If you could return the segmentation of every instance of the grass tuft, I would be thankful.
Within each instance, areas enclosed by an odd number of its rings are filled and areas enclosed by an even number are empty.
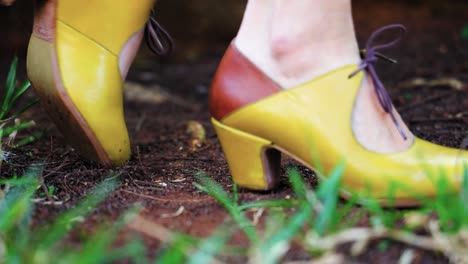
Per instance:
[[[136,239],[129,242],[120,247],[115,247],[114,242],[119,232],[135,214],[135,210],[131,210],[125,214],[113,224],[107,224],[99,228],[83,241],[80,247],[72,247],[64,242],[78,222],[76,219],[84,217],[90,213],[111,193],[115,190],[118,185],[117,177],[111,177],[97,186],[79,203],[73,208],[61,214],[49,224],[36,228],[32,227],[32,218],[34,207],[33,199],[38,195],[40,183],[37,177],[41,173],[42,167],[33,167],[23,177],[0,181],[3,186],[3,197],[0,196],[0,263],[109,263],[116,260],[132,259],[141,263],[142,257],[146,260],[146,250],[141,241]]]
[[[246,216],[239,207],[237,203],[237,198],[233,199],[220,185],[213,180],[202,173],[198,173],[197,177],[200,183],[193,183],[197,188],[215,198],[228,212],[244,233],[250,241],[254,244],[258,242],[258,236],[257,232],[255,228]],[[234,197],[238,197],[237,190],[235,186],[234,188],[235,193]]]
[[[42,133],[36,133],[33,135],[20,140],[17,144],[12,143],[18,132],[32,127],[36,124],[33,121],[23,122],[17,119],[20,115],[33,106],[37,104],[38,100],[34,100],[27,102],[25,106],[17,107],[18,101],[31,87],[31,83],[28,81],[23,82],[21,85],[17,86],[17,73],[18,59],[16,56],[12,62],[8,73],[5,86],[3,90],[2,98],[0,106],[0,140],[8,136],[10,141],[9,145],[15,147],[20,147],[33,142],[42,136]],[[19,110],[12,111],[17,108]],[[6,159],[4,155],[3,159]]]

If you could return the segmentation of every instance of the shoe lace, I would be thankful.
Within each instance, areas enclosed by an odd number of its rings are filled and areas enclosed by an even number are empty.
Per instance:
[[[149,48],[154,54],[161,55],[166,55],[170,53],[173,49],[174,43],[173,45],[173,40],[169,33],[168,33],[156,19],[155,11],[151,9],[151,15],[146,25],[145,30],[145,39],[146,43]]]
[[[367,69],[372,79],[374,87],[374,90],[377,96],[379,102],[385,112],[390,115],[391,118],[404,140],[408,138],[403,128],[397,119],[393,110],[393,106],[392,101],[385,87],[378,76],[375,69],[375,64],[380,58],[393,63],[396,63],[396,61],[387,57],[379,52],[380,51],[397,45],[401,40],[405,32],[406,34],[406,28],[400,24],[392,24],[383,27],[373,32],[366,44],[365,50],[362,53],[363,59],[357,69],[348,77],[351,78],[358,74],[358,73]],[[386,31],[395,29],[399,30],[400,34],[397,38],[390,42],[378,45],[374,45],[375,40],[383,33]]]

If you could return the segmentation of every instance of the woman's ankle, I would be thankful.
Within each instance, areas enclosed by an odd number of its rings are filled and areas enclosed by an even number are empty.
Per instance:
[[[299,0],[295,1],[283,0],[249,0],[249,4],[240,30],[235,43],[240,52],[244,55],[265,74],[284,88],[291,88],[311,80],[320,75],[345,65],[360,63],[359,51],[357,43],[353,24],[350,0]],[[357,104],[353,112],[353,130],[358,141],[367,149],[384,153],[392,153],[407,149],[413,143],[413,137],[399,116],[395,113],[404,130],[408,136],[408,140],[403,139],[388,114],[384,112],[373,89],[373,85],[367,77],[356,100]]]
[[[292,3],[290,1],[250,0],[247,7],[243,22],[236,39],[235,43],[238,49],[258,67],[281,86],[288,89],[341,66],[360,62],[358,48],[355,36],[349,0],[325,1],[326,0],[315,1],[305,0]],[[321,7],[317,8],[318,3]]]

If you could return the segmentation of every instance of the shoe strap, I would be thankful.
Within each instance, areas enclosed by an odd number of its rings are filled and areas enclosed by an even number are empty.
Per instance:
[[[170,53],[173,49],[174,43],[173,45],[173,40],[169,33],[168,33],[156,19],[154,10],[151,10],[151,15],[146,25],[145,30],[145,40],[147,45],[152,52],[157,55],[166,55]]]
[[[392,24],[383,27],[373,32],[366,44],[365,50],[361,53],[363,58],[357,70],[352,73],[349,77],[350,79],[362,71],[367,70],[371,77],[373,82],[375,92],[379,102],[385,112],[390,115],[393,122],[396,126],[399,132],[405,141],[408,138],[403,128],[397,119],[393,110],[393,105],[390,97],[385,87],[378,76],[375,69],[375,64],[380,58],[393,63],[396,63],[396,61],[387,57],[378,51],[392,47],[398,44],[407,30],[402,24]],[[399,30],[399,34],[397,38],[390,42],[378,45],[374,45],[375,40],[386,31],[393,30],[395,29]]]

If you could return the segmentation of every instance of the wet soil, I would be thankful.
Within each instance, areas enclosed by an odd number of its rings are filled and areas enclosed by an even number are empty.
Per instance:
[[[169,58],[161,59],[150,56],[146,49],[141,51],[129,77],[131,83],[143,87],[163,99],[152,101],[138,96],[125,100],[126,118],[131,137],[133,155],[128,164],[112,170],[106,169],[84,159],[66,144],[66,140],[58,131],[39,107],[27,113],[25,118],[35,120],[38,126],[28,132],[44,131],[46,135],[35,143],[19,149],[11,149],[13,154],[0,170],[1,177],[20,175],[33,163],[45,163],[43,178],[47,186],[54,186],[57,199],[62,205],[37,204],[34,216],[36,226],[44,224],[58,213],[70,208],[97,184],[110,175],[119,175],[121,182],[118,188],[92,215],[80,228],[84,233],[92,231],[96,225],[115,218],[135,203],[143,204],[142,216],[171,230],[201,237],[209,236],[228,216],[218,203],[194,187],[195,173],[203,171],[229,190],[232,186],[227,165],[213,129],[210,125],[207,100],[210,82],[224,50],[229,43],[229,38],[223,37],[208,44],[194,40],[182,46],[199,46],[194,57],[192,49],[189,60],[179,54]],[[419,1],[395,1],[389,2],[355,1],[355,16],[358,39],[362,45],[373,29],[391,23],[404,23],[410,32],[399,48],[389,51],[388,55],[399,60],[399,65],[380,63],[378,70],[402,116],[416,135],[433,142],[453,147],[468,148],[468,40],[460,38],[462,29],[468,22],[468,3],[461,1],[446,3]],[[392,263],[397,262],[406,246],[392,242],[386,250],[379,249],[376,242],[363,255],[347,259],[353,263]],[[278,188],[270,192],[255,192],[240,189],[241,202],[289,197],[292,193],[285,174]],[[206,142],[199,147],[193,147],[191,135],[186,132],[187,122],[193,120],[199,122],[206,130]],[[416,257],[413,263],[446,263],[447,259],[437,254],[415,249]],[[306,180],[311,187],[315,186],[317,180],[312,172],[289,159],[284,159],[283,168],[292,165],[299,166]],[[311,258],[308,254],[296,248],[285,257],[290,260],[301,260]],[[147,235],[145,239],[152,256],[158,251],[161,242]],[[16,47],[20,47],[20,54],[24,53],[24,38],[18,37]],[[11,55],[0,58],[1,70],[5,69]],[[245,244],[245,238],[238,233],[232,243]],[[80,243],[80,232],[75,232],[70,241]],[[166,217],[178,211],[182,206],[184,210],[179,216]],[[243,258],[229,258],[228,262],[242,262]],[[176,40],[184,37],[177,35]]]

